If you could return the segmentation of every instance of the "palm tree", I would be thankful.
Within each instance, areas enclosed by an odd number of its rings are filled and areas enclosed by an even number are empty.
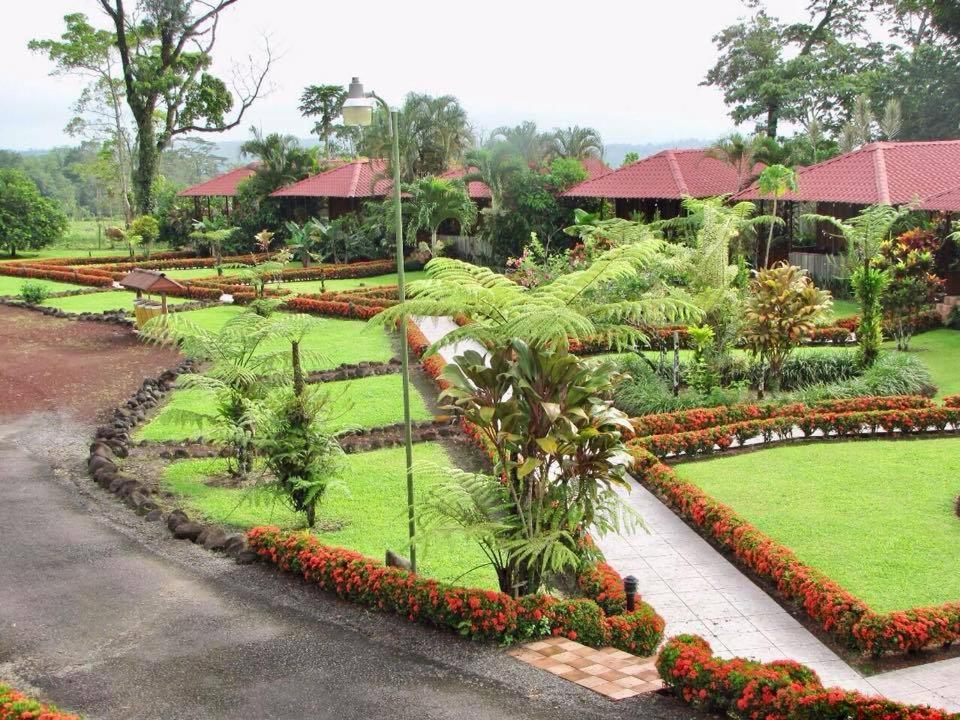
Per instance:
[[[485,148],[474,149],[467,152],[465,158],[465,165],[473,170],[464,175],[463,180],[466,184],[473,182],[483,182],[490,189],[491,195],[490,213],[497,214],[502,207],[506,182],[513,174],[525,170],[522,162],[510,146],[503,142],[489,143]]]
[[[758,188],[761,195],[772,195],[773,205],[771,214],[772,218],[777,218],[778,200],[788,192],[798,190],[797,176],[795,171],[783,165],[775,164],[767,167],[761,173],[758,180]],[[763,267],[768,267],[774,229],[776,221],[771,219],[765,252]]]
[[[651,233],[634,242],[615,247],[601,254],[588,268],[561,276],[551,282],[528,288],[486,268],[447,258],[434,258],[426,265],[427,279],[410,283],[410,299],[377,315],[374,321],[391,327],[406,316],[443,316],[464,315],[473,321],[448,334],[436,343],[433,350],[468,339],[480,342],[489,347],[505,347],[517,338],[534,347],[568,348],[571,341],[597,341],[614,348],[632,347],[646,340],[646,336],[639,328],[687,320],[700,315],[692,304],[668,294],[649,294],[639,298],[610,301],[608,297],[595,297],[594,292],[608,283],[638,278],[661,259],[664,243]]]
[[[346,89],[339,85],[311,85],[306,87],[301,95],[299,110],[304,117],[318,117],[312,132],[316,134],[322,142],[325,159],[330,160],[330,137],[334,130],[334,123],[336,119],[342,112],[342,107],[347,95]]]
[[[404,203],[410,216],[407,228],[408,237],[414,240],[419,229],[429,230],[431,236],[430,249],[432,257],[438,257],[442,249],[438,240],[438,228],[445,220],[455,220],[460,224],[462,233],[466,234],[476,221],[477,209],[467,192],[463,182],[432,177],[426,177],[404,186],[404,190],[409,196]]]
[[[505,143],[524,159],[529,167],[538,168],[543,165],[548,152],[551,136],[547,133],[541,133],[533,121],[525,121],[515,127],[502,126],[495,129],[491,134],[490,141],[494,142],[501,141]]]
[[[737,191],[742,189],[755,164],[755,155],[758,145],[756,136],[746,137],[739,133],[733,133],[718,140],[706,151],[705,156],[718,160],[730,166],[735,170],[737,177]]]
[[[550,138],[548,144],[548,155],[555,157],[564,157],[582,160],[589,157],[602,158],[604,150],[602,140],[598,131],[589,127],[572,126],[564,129],[557,129]]]
[[[265,194],[279,188],[304,178],[317,168],[316,148],[307,149],[301,147],[296,137],[277,133],[263,134],[257,127],[251,127],[253,139],[245,141],[240,148],[241,155],[256,157],[260,162],[256,171],[256,176]]]

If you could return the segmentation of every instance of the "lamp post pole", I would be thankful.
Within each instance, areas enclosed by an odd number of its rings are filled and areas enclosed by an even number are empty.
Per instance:
[[[349,87],[349,92],[343,108],[344,123],[350,125],[369,125],[372,120],[372,101],[376,101],[386,114],[391,140],[391,158],[393,181],[392,191],[394,207],[398,299],[401,304],[405,302],[405,284],[399,141],[399,111],[390,108],[384,100],[372,92],[365,92],[359,79],[354,77]],[[401,338],[402,389],[404,428],[407,509],[410,566],[412,571],[416,572],[415,526],[413,471],[412,433],[410,409],[409,368],[407,327],[408,319],[405,312],[401,318],[400,334]]]

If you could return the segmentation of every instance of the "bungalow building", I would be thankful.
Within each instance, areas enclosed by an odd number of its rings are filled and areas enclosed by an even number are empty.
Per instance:
[[[757,168],[746,169],[739,173],[732,165],[708,156],[706,149],[673,149],[662,151],[616,170],[607,171],[576,185],[565,192],[564,198],[602,198],[614,201],[618,217],[628,218],[638,214],[647,219],[677,217],[681,212],[681,200],[686,197],[702,198],[734,193],[755,175]]]
[[[232,202],[235,206],[235,200],[239,184],[255,173],[259,163],[253,162],[244,166],[235,168],[208,180],[184,189],[178,193],[178,197],[190,197],[194,198],[196,218],[202,218],[205,210],[207,215],[211,215],[213,199],[222,200],[224,213],[230,214]]]
[[[385,160],[361,158],[343,164],[282,188],[272,193],[270,197],[294,199],[292,213],[294,217],[304,216],[323,215],[332,220],[347,214],[357,212],[365,201],[384,197],[391,192],[392,182],[387,176],[387,166]]]

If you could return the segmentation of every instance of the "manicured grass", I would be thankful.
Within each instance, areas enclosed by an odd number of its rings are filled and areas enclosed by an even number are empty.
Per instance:
[[[134,307],[135,293],[118,289],[117,291],[99,292],[56,298],[51,298],[45,301],[44,305],[58,308],[67,312],[78,313],[84,312],[99,313],[110,310],[123,310],[132,314]],[[181,304],[190,301],[188,299],[168,297],[168,304],[173,305]]]
[[[408,555],[404,451],[402,447],[344,456],[339,482],[329,489],[318,510],[318,536],[327,543],[352,549],[381,560],[387,548]],[[211,520],[244,529],[258,525],[273,524],[285,528],[303,528],[304,518],[254,490],[217,487],[205,484],[205,477],[225,472],[226,460],[214,459],[184,461],[172,464],[165,472],[164,481],[168,489],[181,496],[188,509],[201,513]],[[436,538],[418,547],[418,569],[423,574],[467,585],[496,588],[494,573],[489,566],[474,570],[487,561],[475,543],[460,537]],[[451,466],[451,461],[443,447],[435,442],[414,445],[414,457],[417,464],[430,463],[442,467]],[[421,493],[431,481],[426,473],[420,472],[415,475],[415,490]]]
[[[879,612],[960,600],[960,586],[956,581],[960,558],[960,524],[952,505],[960,490],[960,437],[906,440],[878,440],[794,445],[679,465],[675,471],[731,507],[764,532],[795,551],[801,560],[819,569]]]
[[[937,397],[960,393],[960,332],[946,327],[917,335],[911,340],[909,352],[922,360],[929,370],[938,389]],[[895,343],[887,343],[887,348],[895,348]]]
[[[68,283],[58,282],[42,279],[38,279],[0,275],[0,296],[18,296],[24,283],[31,282],[29,283],[38,284],[46,288],[51,293],[68,291],[82,289],[90,289],[83,286]]]
[[[343,279],[327,280],[324,285],[327,291],[335,291],[362,288],[369,288],[387,285],[396,285],[397,279],[395,274],[382,275],[355,279]],[[321,292],[321,285],[319,280],[284,282],[280,286],[298,294],[316,294]],[[427,274],[423,271],[409,271],[404,274],[406,282],[425,278]]]
[[[395,374],[337,382],[326,383],[322,386],[329,398],[329,418],[327,424],[329,431],[334,433],[353,428],[374,428],[403,422],[401,375]],[[197,388],[183,388],[174,392],[169,402],[146,424],[135,433],[135,438],[163,442],[209,437],[210,427],[207,423],[182,422],[177,416],[180,411],[211,407],[214,400],[213,393]],[[414,420],[427,420],[431,415],[421,395],[413,391],[411,395],[411,415]]]
[[[354,363],[366,360],[384,362],[394,356],[388,335],[382,328],[369,325],[364,321],[323,318],[320,328],[309,335],[301,347],[305,353],[314,352],[324,357],[307,358],[305,364],[308,369],[329,369],[344,363]],[[217,330],[233,316],[246,310],[241,307],[225,305],[180,313],[174,316],[175,320],[184,319],[213,331]],[[264,351],[275,351],[286,347],[285,341],[278,340],[265,346]]]
[[[856,301],[848,300],[834,299],[831,312],[831,318],[838,320],[858,315],[860,311],[860,306]]]

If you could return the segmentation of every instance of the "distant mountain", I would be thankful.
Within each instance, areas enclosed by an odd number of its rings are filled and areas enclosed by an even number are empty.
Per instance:
[[[620,143],[608,144],[604,146],[604,161],[612,168],[618,168],[622,163],[628,152],[636,152],[641,159],[666,149],[676,149],[701,148],[710,146],[714,141],[710,140],[694,138],[658,142],[654,143],[634,144]]]

